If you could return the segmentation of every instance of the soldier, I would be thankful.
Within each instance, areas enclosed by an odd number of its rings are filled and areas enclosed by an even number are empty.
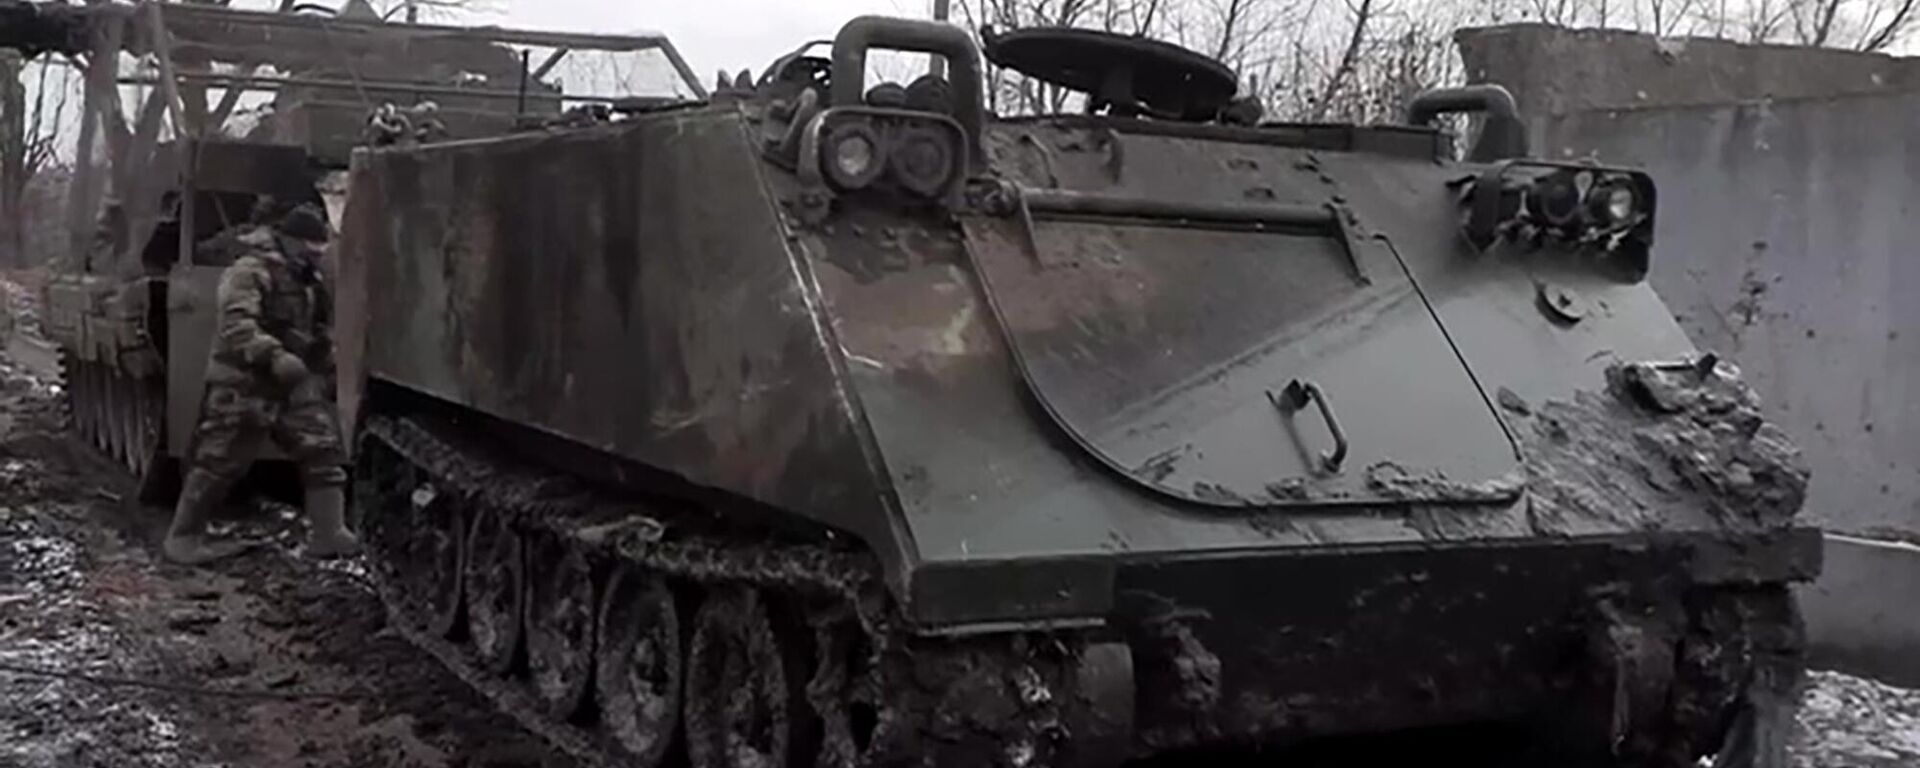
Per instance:
[[[315,207],[303,204],[289,212],[271,228],[257,224],[237,237],[241,252],[223,274],[218,289],[218,331],[209,360],[206,392],[191,449],[190,467],[163,550],[170,561],[189,564],[205,563],[241,552],[246,546],[236,542],[207,543],[206,520],[271,439],[299,463],[312,535],[308,551],[321,557],[355,554],[361,543],[344,525],[345,456],[331,393],[330,295],[323,281],[319,260],[328,229]]]

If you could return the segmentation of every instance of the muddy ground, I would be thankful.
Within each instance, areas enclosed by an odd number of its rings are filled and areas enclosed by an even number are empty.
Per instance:
[[[484,705],[484,701],[390,631],[358,562],[322,566],[298,556],[302,522],[283,507],[230,526],[274,544],[208,569],[183,568],[159,563],[157,546],[168,512],[132,503],[129,477],[64,436],[57,389],[43,353],[17,343],[0,360],[0,768],[50,768],[216,766],[561,766],[568,761]],[[1799,768],[1884,768],[1920,766],[1920,694],[1841,675],[1815,672],[1805,698],[1793,763]]]
[[[287,510],[231,525],[274,544],[208,569],[184,568],[160,563],[157,546],[169,513],[133,504],[127,474],[64,437],[52,379],[15,361],[34,356],[16,344],[14,353],[0,359],[0,768],[116,768],[194,766],[420,766],[562,766],[569,762],[486,706],[478,696],[386,628],[385,617],[355,561],[322,566],[298,556],[302,522]]]

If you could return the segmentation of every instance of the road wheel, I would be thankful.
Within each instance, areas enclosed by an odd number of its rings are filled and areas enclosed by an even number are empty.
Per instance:
[[[552,717],[566,721],[580,712],[591,687],[597,605],[591,566],[582,552],[556,541],[547,541],[537,562],[543,564],[532,571],[532,591],[527,620],[528,663],[536,696]]]
[[[633,759],[634,766],[653,768],[665,763],[681,721],[683,684],[682,625],[675,598],[664,580],[630,568],[623,568],[609,580],[599,620],[595,685],[603,722],[610,735]]]
[[[486,667],[498,673],[511,672],[517,662],[524,637],[523,617],[526,593],[523,540],[497,512],[480,506],[475,511],[467,540],[464,585],[468,599],[468,632],[478,657]]]
[[[798,716],[783,654],[761,595],[754,589],[734,587],[711,592],[697,614],[688,662],[688,698],[686,714],[689,759],[693,768],[731,768],[744,765],[759,768],[787,768],[794,739],[794,723]]]

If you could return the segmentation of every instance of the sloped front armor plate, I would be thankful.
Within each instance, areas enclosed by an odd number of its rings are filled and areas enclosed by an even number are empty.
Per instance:
[[[1334,235],[1183,226],[1153,219],[1035,220],[1031,229],[1017,216],[967,220],[969,249],[1032,394],[1063,430],[1104,465],[1161,494],[1216,508],[1420,501],[1492,501],[1517,495],[1515,450],[1389,246],[1379,239],[1355,238],[1351,260]],[[1294,381],[1318,386],[1349,446],[1338,470],[1329,470],[1322,456],[1335,447],[1334,431],[1316,405],[1286,408],[1283,392]]]

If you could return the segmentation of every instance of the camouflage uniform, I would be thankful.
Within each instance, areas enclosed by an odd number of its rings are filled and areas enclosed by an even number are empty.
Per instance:
[[[330,301],[314,258],[288,258],[275,233],[263,226],[241,234],[237,241],[246,249],[222,275],[218,293],[219,327],[207,372],[207,389],[192,447],[192,466],[230,481],[245,470],[271,439],[301,465],[307,484],[339,485],[345,482],[345,461],[336,414],[325,385],[332,380]],[[281,352],[291,353],[305,364],[310,376],[289,391],[271,375],[271,367]]]
[[[300,466],[313,533],[312,551],[322,555],[345,554],[358,550],[358,541],[343,526],[345,455],[332,397],[331,300],[320,272],[316,242],[326,239],[326,227],[310,205],[287,215],[275,229],[257,225],[233,239],[239,254],[223,274],[218,289],[218,329],[209,360],[206,391],[191,447],[190,466],[165,547],[170,560],[188,563],[205,562],[240,551],[234,545],[209,546],[204,543],[206,518],[269,443],[278,444]]]

